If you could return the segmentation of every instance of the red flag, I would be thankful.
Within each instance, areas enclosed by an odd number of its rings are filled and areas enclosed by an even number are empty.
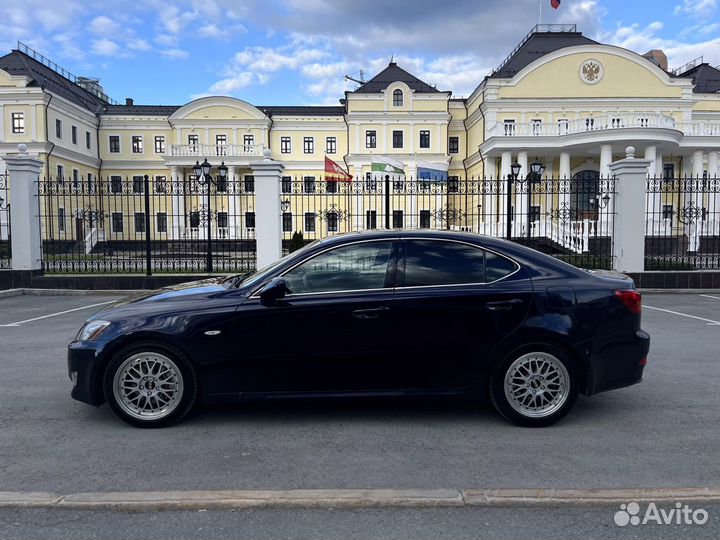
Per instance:
[[[351,181],[353,177],[343,169],[335,162],[326,156],[325,159],[325,169],[326,179],[332,181]]]
[[[554,9],[558,9],[560,7],[561,1],[562,0],[551,0],[551,5]]]

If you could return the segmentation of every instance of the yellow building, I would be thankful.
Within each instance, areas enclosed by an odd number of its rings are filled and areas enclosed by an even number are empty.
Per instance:
[[[87,242],[89,253],[97,242],[145,237],[144,176],[148,175],[153,195],[168,195],[152,200],[151,233],[156,240],[206,239],[206,187],[198,186],[192,166],[206,158],[215,166],[225,162],[231,187],[211,186],[210,204],[215,214],[209,233],[216,238],[252,238],[254,229],[253,167],[267,151],[285,167],[282,190],[284,232],[302,231],[307,239],[335,232],[342,218],[350,228],[383,227],[383,217],[394,227],[437,227],[448,212],[458,211],[449,193],[464,192],[464,227],[497,235],[506,225],[498,216],[508,215],[507,200],[515,208],[536,205],[540,213],[580,201],[556,197],[535,202],[519,191],[509,200],[502,187],[514,161],[520,165],[520,179],[528,173],[530,161],[542,161],[547,177],[598,181],[598,197],[602,196],[602,179],[609,177],[609,163],[624,156],[626,146],[634,146],[639,155],[651,160],[650,176],[717,177],[720,146],[720,70],[698,61],[673,72],[659,62],[662,55],[643,56],[628,50],[595,42],[576,31],[575,26],[537,25],[497,69],[484,78],[468,98],[457,98],[424,82],[392,62],[384,70],[339,100],[339,106],[256,106],[234,97],[208,96],[180,106],[116,104],[107,97],[97,81],[72,76],[24,45],[0,59],[0,154],[12,152],[21,141],[45,163],[44,177],[70,184],[45,210],[44,237]],[[378,161],[404,173],[404,179],[422,177],[421,170],[435,170],[450,187],[445,199],[434,197],[432,189],[410,191],[394,178],[391,197],[375,196],[370,188],[358,194],[323,184],[325,156],[346,167],[355,178],[377,186],[372,164]],[[91,185],[104,178],[107,192],[97,194],[101,213],[83,212],[72,198],[72,186]],[[667,234],[669,224],[658,216],[670,215],[679,198],[649,197],[648,204],[657,209],[647,234]],[[497,189],[463,187],[472,178],[497,182]],[[717,217],[719,200],[702,201]]]

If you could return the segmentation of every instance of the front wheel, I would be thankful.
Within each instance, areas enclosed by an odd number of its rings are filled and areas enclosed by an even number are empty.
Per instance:
[[[191,366],[178,351],[147,343],[139,343],[125,348],[116,354],[109,364],[104,377],[104,389],[107,400],[115,413],[126,422],[139,427],[162,427],[170,425],[178,421],[186,415],[194,405],[197,395],[196,379]]]
[[[490,394],[493,405],[502,416],[518,425],[530,427],[544,427],[556,422],[568,412],[574,403],[578,394],[577,371],[573,362],[564,351],[552,345],[536,345],[518,349],[509,355],[495,368],[490,381]]]

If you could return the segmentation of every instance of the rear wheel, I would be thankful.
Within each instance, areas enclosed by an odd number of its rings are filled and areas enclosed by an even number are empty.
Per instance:
[[[161,427],[170,425],[178,421],[188,413],[196,401],[197,389],[196,379],[191,366],[178,351],[148,343],[139,343],[125,348],[116,354],[109,364],[104,377],[104,387],[105,395],[114,412],[123,420],[138,427]]]
[[[523,347],[508,355],[494,370],[490,383],[490,395],[493,404],[500,414],[515,424],[530,427],[542,427],[552,424],[567,414],[577,398],[578,392],[577,371],[574,363],[565,352],[555,346],[543,344]]]

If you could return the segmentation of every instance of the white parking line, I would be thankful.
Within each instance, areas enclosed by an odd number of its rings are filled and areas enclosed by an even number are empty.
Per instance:
[[[651,309],[676,315],[699,320],[706,322],[710,326],[720,326],[720,321],[717,321],[696,316],[682,313],[674,311],[661,308],[654,307],[646,305],[643,305],[643,308]]]
[[[0,327],[16,327],[26,323],[32,322],[73,312],[87,309],[104,305],[109,304],[115,302],[115,300],[111,300],[113,301],[108,301],[90,305],[76,308],[64,311],[41,316],[34,318],[16,322],[5,324],[0,324]]]
[[[705,294],[700,294],[699,296],[703,297],[708,298],[719,300],[720,300],[720,297],[718,296],[709,295]]]

